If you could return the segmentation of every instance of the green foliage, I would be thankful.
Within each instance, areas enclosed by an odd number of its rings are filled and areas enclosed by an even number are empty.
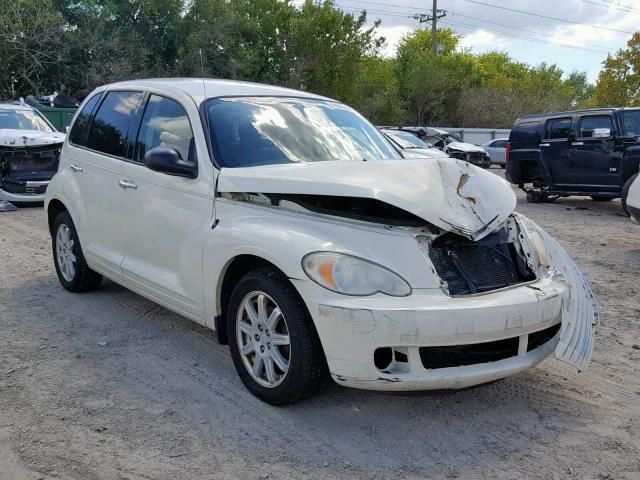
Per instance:
[[[478,55],[460,48],[460,36],[450,29],[438,30],[437,40],[441,52],[433,59],[431,29],[419,29],[403,37],[393,59],[379,56],[384,40],[376,34],[378,24],[367,27],[365,11],[358,15],[344,13],[330,0],[305,2],[297,6],[290,0],[0,0],[0,97],[11,98],[21,95],[64,91],[82,96],[97,85],[137,77],[201,76],[203,68],[206,76],[263,82],[311,91],[347,102],[377,124],[391,123],[508,127],[518,115],[601,104],[636,104],[640,102],[640,33],[629,42],[629,48],[608,59],[595,89],[581,72],[574,72],[565,77],[557,66],[543,64],[533,67],[513,60],[504,52],[491,52]]]
[[[620,49],[615,56],[610,56],[605,60],[596,85],[593,101],[594,106],[640,106],[640,32],[636,32],[628,42],[627,49]]]

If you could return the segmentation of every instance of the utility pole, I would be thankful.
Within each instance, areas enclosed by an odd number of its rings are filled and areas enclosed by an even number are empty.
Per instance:
[[[446,10],[439,10],[437,7],[437,0],[432,0],[432,15],[424,14],[417,14],[411,17],[419,21],[420,24],[431,21],[432,26],[431,28],[432,32],[432,56],[434,59],[437,55],[437,21],[441,18],[446,16]]]

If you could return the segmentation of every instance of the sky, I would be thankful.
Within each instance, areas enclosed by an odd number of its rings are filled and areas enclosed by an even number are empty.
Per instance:
[[[557,64],[566,74],[575,71],[586,72],[590,81],[595,82],[608,52],[613,54],[620,48],[624,48],[631,35],[640,25],[640,0],[438,0],[438,8],[446,11],[446,16],[438,22],[439,28],[450,27],[463,36],[461,45],[477,53],[497,50],[506,52],[516,60],[535,65],[545,62]],[[414,13],[430,13],[433,0],[334,0],[335,6],[353,14],[366,9],[369,24],[376,20],[381,20],[377,33],[388,40],[382,54],[389,56],[394,55],[398,42],[403,35],[412,31],[419,26],[419,21],[409,17]],[[521,12],[526,12],[553,18],[543,18]]]

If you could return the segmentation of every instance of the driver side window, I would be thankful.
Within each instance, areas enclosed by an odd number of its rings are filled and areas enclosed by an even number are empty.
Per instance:
[[[156,95],[151,95],[144,112],[137,138],[135,160],[141,163],[147,151],[157,147],[169,147],[175,149],[183,160],[196,161],[195,144],[192,128],[186,112],[182,106],[176,101]]]

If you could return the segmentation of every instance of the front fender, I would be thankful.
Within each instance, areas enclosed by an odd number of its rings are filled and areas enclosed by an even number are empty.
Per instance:
[[[301,266],[302,258],[308,253],[316,251],[335,251],[350,254],[378,263],[402,276],[413,288],[440,289],[440,281],[435,275],[433,267],[417,241],[406,231],[383,226],[365,225],[323,218],[317,216],[248,203],[218,198],[216,202],[216,216],[220,221],[204,241],[204,279],[207,310],[207,319],[220,313],[214,289],[219,285],[230,262],[239,255],[251,255],[259,257],[275,265],[290,279],[309,281]],[[210,309],[214,304],[215,310]]]

